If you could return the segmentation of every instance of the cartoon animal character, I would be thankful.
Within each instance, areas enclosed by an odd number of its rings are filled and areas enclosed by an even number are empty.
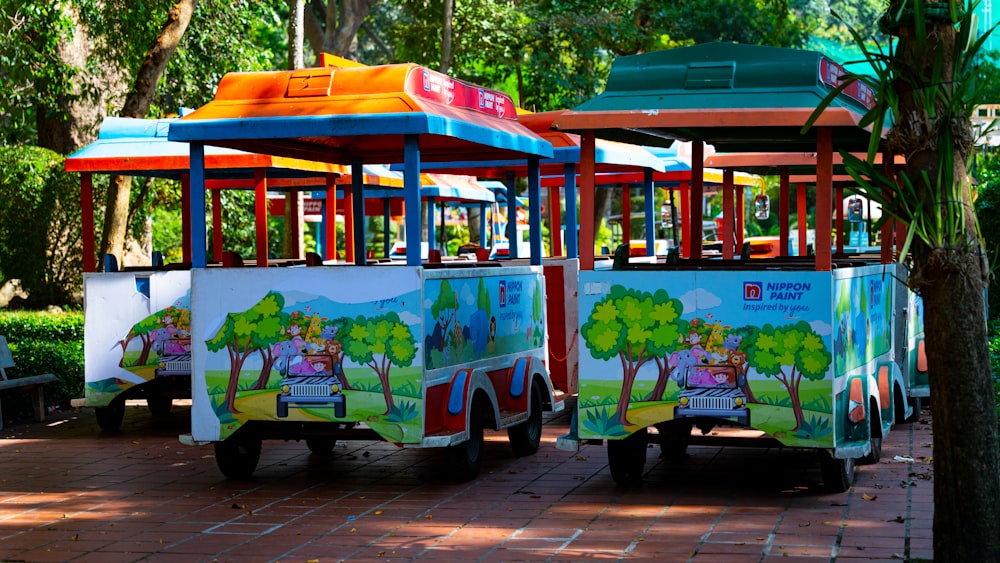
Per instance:
[[[713,325],[705,344],[704,347],[710,350],[721,347],[724,341],[723,332],[723,327],[720,322],[716,321]]]
[[[726,337],[722,345],[723,348],[730,351],[735,351],[741,346],[742,342],[742,336],[737,334],[730,334],[726,336]]]
[[[484,355],[487,350],[487,344],[489,337],[489,327],[486,310],[482,309],[477,309],[470,317],[469,324],[462,329],[468,331],[468,340],[471,340],[474,354],[478,356]]]
[[[454,347],[459,348],[463,348],[465,343],[463,328],[464,328],[456,317],[454,322],[453,331],[453,338],[452,343]]]
[[[704,367],[693,367],[693,373],[689,374],[687,380],[687,386],[708,387],[716,386],[719,382],[709,369]],[[725,375],[721,374],[724,382],[725,380]]]
[[[430,364],[431,360],[431,350],[436,348],[439,352],[443,352],[445,339],[444,326],[439,318],[435,323],[432,333],[425,336],[425,362]]]
[[[336,325],[326,325],[322,330],[320,334],[320,338],[324,340],[330,341],[335,340],[338,333],[339,329]]]
[[[495,347],[495,341],[497,329],[497,324],[495,316],[491,316],[490,321],[489,330],[488,345],[488,349],[489,353],[493,354]]]
[[[682,349],[670,355],[670,364],[674,366],[670,376],[678,385],[684,386],[685,375],[697,365],[700,360],[699,356],[689,349]]]

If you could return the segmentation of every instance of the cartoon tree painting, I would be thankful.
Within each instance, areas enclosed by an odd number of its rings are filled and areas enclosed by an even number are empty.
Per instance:
[[[149,354],[152,348],[157,332],[162,327],[161,322],[158,316],[154,314],[147,317],[135,324],[129,331],[125,339],[120,340],[119,343],[123,352],[123,357],[118,366],[122,366],[124,361],[124,352],[130,342],[136,338],[140,338],[142,345],[139,356],[133,365],[144,365],[147,363]]]
[[[216,352],[226,348],[230,359],[230,371],[225,398],[225,404],[230,413],[236,414],[235,399],[240,374],[243,364],[250,355],[259,352],[275,340],[289,320],[289,314],[282,312],[284,301],[282,294],[271,291],[251,308],[241,313],[229,313],[222,327],[206,344],[209,351]]]
[[[670,298],[667,292],[661,289],[652,294],[615,284],[611,287],[608,295],[595,304],[588,319],[581,328],[581,334],[592,356],[596,359],[610,360],[616,357],[620,359],[623,369],[623,381],[616,412],[617,419],[623,426],[632,425],[626,418],[633,384],[639,369],[647,362],[664,355],[681,340],[684,321],[680,318],[683,308],[679,300]]]
[[[810,380],[820,380],[824,378],[833,357],[821,338],[806,321],[800,321],[793,324],[776,327],[766,324],[744,341],[748,364],[766,377],[773,377],[784,385],[789,394],[795,419],[795,426],[792,431],[799,430],[804,419],[804,414],[799,393],[801,381],[804,377]]]
[[[141,338],[142,346],[138,359],[132,364],[140,366],[146,365],[149,359],[149,354],[158,339],[166,339],[165,330],[169,327],[190,327],[190,313],[188,309],[170,306],[146,317],[133,326],[126,337],[118,342],[123,352],[123,358],[119,362],[119,367],[123,365],[124,360],[124,353],[129,343],[136,338]]]
[[[477,294],[477,307],[485,312],[487,318],[489,318],[491,311],[491,303],[490,296],[485,284],[484,278],[479,278]]]
[[[402,322],[396,312],[390,312],[370,319],[360,315],[352,321],[344,319],[345,330],[341,332],[340,336],[344,352],[352,361],[369,366],[376,373],[382,386],[386,407],[385,414],[389,414],[394,407],[389,378],[391,367],[395,365],[402,367],[410,366],[416,356],[416,341],[408,325]]]
[[[253,344],[259,351],[263,360],[263,364],[257,380],[251,388],[255,390],[265,389],[276,359],[274,345],[284,338],[286,328],[285,323],[288,316],[285,312],[277,315],[280,323],[259,323],[257,328],[252,334]]]
[[[432,303],[431,311],[438,325],[433,332],[437,335],[439,326],[441,338],[434,340],[441,352],[445,346],[446,337],[449,333],[449,328],[457,313],[458,307],[458,298],[456,293],[451,287],[450,283],[445,279],[441,283],[437,299]]]

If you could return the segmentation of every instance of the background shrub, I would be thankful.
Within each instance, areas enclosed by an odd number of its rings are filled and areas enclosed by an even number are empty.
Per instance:
[[[71,399],[83,396],[84,381],[83,314],[79,312],[61,313],[18,312],[0,312],[0,335],[6,336],[16,367],[6,371],[9,378],[29,376],[50,373],[56,375],[58,381],[45,385],[45,404],[50,408],[69,409]],[[28,418],[34,413],[27,393],[9,393],[4,396],[3,416],[10,420]]]

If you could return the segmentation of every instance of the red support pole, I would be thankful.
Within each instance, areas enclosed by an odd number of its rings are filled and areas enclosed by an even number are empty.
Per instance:
[[[817,188],[815,239],[816,271],[822,271],[826,272],[832,270],[832,216],[831,212],[833,201],[833,155],[832,128],[828,127],[817,128],[817,159],[816,190]]]
[[[623,185],[621,198],[622,218],[621,222],[622,228],[622,243],[629,247],[631,238],[631,220],[630,187],[626,185]],[[611,249],[613,253],[615,249]]]
[[[580,208],[579,219],[580,229],[579,250],[580,270],[594,270],[595,237],[594,226],[594,207],[596,138],[593,130],[586,130],[581,133],[580,158]]]
[[[736,202],[736,248],[741,253],[744,242],[745,230],[745,188],[742,186],[735,186]]]
[[[324,218],[326,233],[326,243],[324,246],[324,258],[327,260],[332,260],[336,258],[337,251],[336,228],[336,211],[337,205],[336,182],[337,174],[328,173],[326,176],[326,214]]]
[[[266,268],[268,264],[268,233],[267,226],[268,212],[266,172],[263,168],[256,168],[254,172],[255,208],[256,250],[256,266],[262,268]]]
[[[345,226],[344,230],[345,234],[345,259],[349,262],[353,264],[355,255],[354,244],[354,233],[353,192],[348,185],[344,192],[344,210]],[[415,215],[407,215],[410,216],[420,216],[418,210]],[[408,245],[414,243],[407,241]]]
[[[780,171],[779,198],[779,243],[780,247],[779,252],[779,256],[789,256],[790,224],[791,211],[790,206],[790,196],[789,171],[787,166],[781,166]]]
[[[834,211],[836,218],[836,226],[837,254],[844,254],[845,241],[844,218],[844,190],[842,185],[838,185],[835,190],[836,195],[834,203]]]
[[[676,200],[678,204],[681,227],[680,237],[681,239],[681,255],[686,258],[691,257],[689,229],[690,221],[689,205],[690,197],[688,184],[685,182],[680,182],[678,198]]]
[[[96,272],[96,267],[95,229],[94,218],[93,185],[92,174],[88,172],[81,173],[81,214],[83,257],[83,272]]]
[[[704,143],[700,141],[692,141],[691,146],[692,153],[691,158],[692,165],[691,178],[691,189],[689,199],[689,208],[690,217],[688,233],[690,234],[690,255],[692,259],[700,259],[702,255],[703,243],[703,229],[704,165]]]
[[[548,187],[549,205],[551,246],[550,244],[551,256],[561,256],[563,255],[561,230],[561,223],[560,188],[556,186]]]
[[[722,217],[722,231],[719,235],[722,242],[722,255],[724,259],[731,260],[734,256],[734,215],[733,170],[728,168],[723,171],[723,181],[722,190],[723,194]]]
[[[212,216],[213,238],[213,261],[221,263],[223,252],[222,206],[221,201],[221,189],[211,189],[212,201]]]
[[[182,260],[187,263],[192,262],[192,231],[191,208],[191,197],[190,174],[185,172],[181,176],[181,208],[182,214],[181,218],[182,226]]]
[[[286,227],[285,231],[291,235],[290,248],[290,256],[287,258],[298,259],[302,259],[302,245],[301,232],[302,226],[301,222],[299,189],[291,188],[286,192],[285,199],[287,207],[286,217],[291,217],[295,224],[290,229]]]
[[[808,254],[807,235],[807,212],[806,189],[805,183],[799,183],[797,186],[797,194],[798,244],[798,256],[804,256]]]

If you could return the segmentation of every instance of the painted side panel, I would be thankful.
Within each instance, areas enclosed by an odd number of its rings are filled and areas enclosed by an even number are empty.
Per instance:
[[[819,272],[739,271],[580,271],[580,387],[578,410],[580,438],[622,438],[639,428],[683,416],[723,415],[761,430],[793,447],[832,447],[834,443],[834,376],[831,274]]]
[[[105,407],[117,396],[133,387],[152,380],[156,377],[161,360],[187,357],[187,374],[190,370],[190,274],[187,270],[163,272],[135,272],[89,273],[84,275],[85,315],[85,400],[88,407]]]
[[[422,342],[420,268],[400,266],[374,267],[347,267],[206,269],[193,271],[192,304],[192,345],[195,358],[192,377],[192,434],[195,440],[217,440],[227,438],[248,420],[327,421],[362,421],[391,441],[403,443],[420,441],[423,424]]]

